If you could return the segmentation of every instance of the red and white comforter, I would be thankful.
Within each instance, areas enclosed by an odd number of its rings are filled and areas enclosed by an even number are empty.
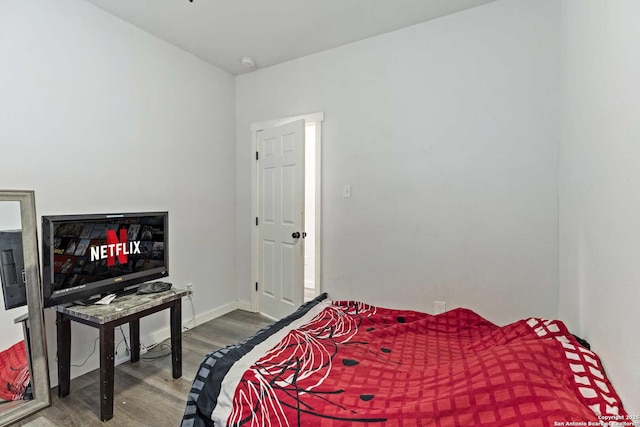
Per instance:
[[[261,331],[245,342],[210,354],[202,363],[189,397],[182,426],[326,426],[343,425],[366,426],[547,426],[584,422],[604,425],[607,418],[626,415],[619,398],[607,378],[598,357],[578,343],[562,322],[530,318],[500,328],[467,309],[457,309],[435,316],[418,312],[387,309],[356,302],[333,302],[319,299],[303,306],[294,314]]]

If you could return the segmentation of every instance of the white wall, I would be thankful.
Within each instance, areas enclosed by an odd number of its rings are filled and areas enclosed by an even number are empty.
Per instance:
[[[528,316],[556,317],[558,300],[557,151],[559,136],[559,4],[554,1],[501,1],[248,74],[236,77],[237,193],[237,260],[250,260],[252,158],[249,125],[254,122],[319,111],[324,111],[323,136],[322,265],[323,287],[331,297],[364,300],[373,304],[432,311],[434,300],[446,300],[448,307],[466,306],[500,324]],[[238,299],[250,301],[250,264],[237,262]],[[343,184],[352,184],[352,199],[343,199],[341,195]]]
[[[622,399],[629,414],[640,414],[640,341],[637,336],[640,323],[640,194],[640,123],[639,119],[640,109],[640,57],[637,50],[640,37],[640,3],[634,0],[618,0],[603,2],[599,0],[564,0],[563,5],[563,89],[562,140],[560,148],[560,316],[572,330],[586,338],[602,359],[608,375]]]
[[[235,84],[233,76],[137,29],[81,0],[29,0],[17,2],[8,0],[0,2],[0,146],[3,158],[0,179],[3,188],[35,189],[37,215],[162,210],[170,212],[170,281],[180,287],[193,282],[195,310],[202,316],[213,309],[236,303],[236,290],[230,284],[235,282],[235,208],[235,128]],[[91,351],[98,331],[75,323],[72,328],[72,363],[80,363]],[[168,313],[161,313],[141,321],[142,341],[152,339],[151,334],[168,327]],[[53,385],[56,381],[55,357],[56,351],[54,314],[46,309],[48,344]],[[83,368],[71,370],[74,376],[98,367],[98,359],[95,353]],[[191,304],[185,303],[182,310],[185,323],[191,318]]]

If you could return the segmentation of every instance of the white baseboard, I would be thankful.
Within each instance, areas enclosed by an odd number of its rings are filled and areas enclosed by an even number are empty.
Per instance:
[[[235,301],[213,309],[209,311],[196,316],[196,320],[197,324],[201,324],[226,314],[237,309],[237,301]]]
[[[250,312],[255,312],[252,307],[251,302],[238,300],[237,303],[237,309],[238,309]]]
[[[196,326],[214,319],[237,309],[237,300],[203,313],[198,314],[196,317]],[[170,326],[156,331],[141,338],[141,341],[146,343],[148,342],[150,346],[154,344],[170,338]],[[185,318],[184,314],[186,310],[185,307],[189,307],[187,312],[190,313],[192,309],[187,296],[182,302],[183,324],[190,329],[194,327],[191,317]]]

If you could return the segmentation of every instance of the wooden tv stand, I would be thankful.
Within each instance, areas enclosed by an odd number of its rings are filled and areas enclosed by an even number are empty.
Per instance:
[[[100,417],[103,422],[113,418],[114,376],[114,328],[128,322],[129,326],[131,349],[131,362],[138,362],[140,355],[140,318],[165,309],[170,308],[171,351],[172,373],[174,379],[182,376],[181,299],[188,293],[185,289],[173,289],[159,293],[140,295],[135,294],[118,297],[107,305],[76,305],[68,307],[56,306],[58,370],[58,394],[60,398],[70,395],[71,320],[99,329],[100,353]]]

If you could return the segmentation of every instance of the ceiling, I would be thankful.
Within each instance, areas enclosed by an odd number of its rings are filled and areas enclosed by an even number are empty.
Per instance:
[[[242,65],[239,58],[245,56],[254,57],[257,68],[263,68],[422,22],[490,2],[495,0],[225,0],[86,0],[104,10],[235,75],[251,71]]]

